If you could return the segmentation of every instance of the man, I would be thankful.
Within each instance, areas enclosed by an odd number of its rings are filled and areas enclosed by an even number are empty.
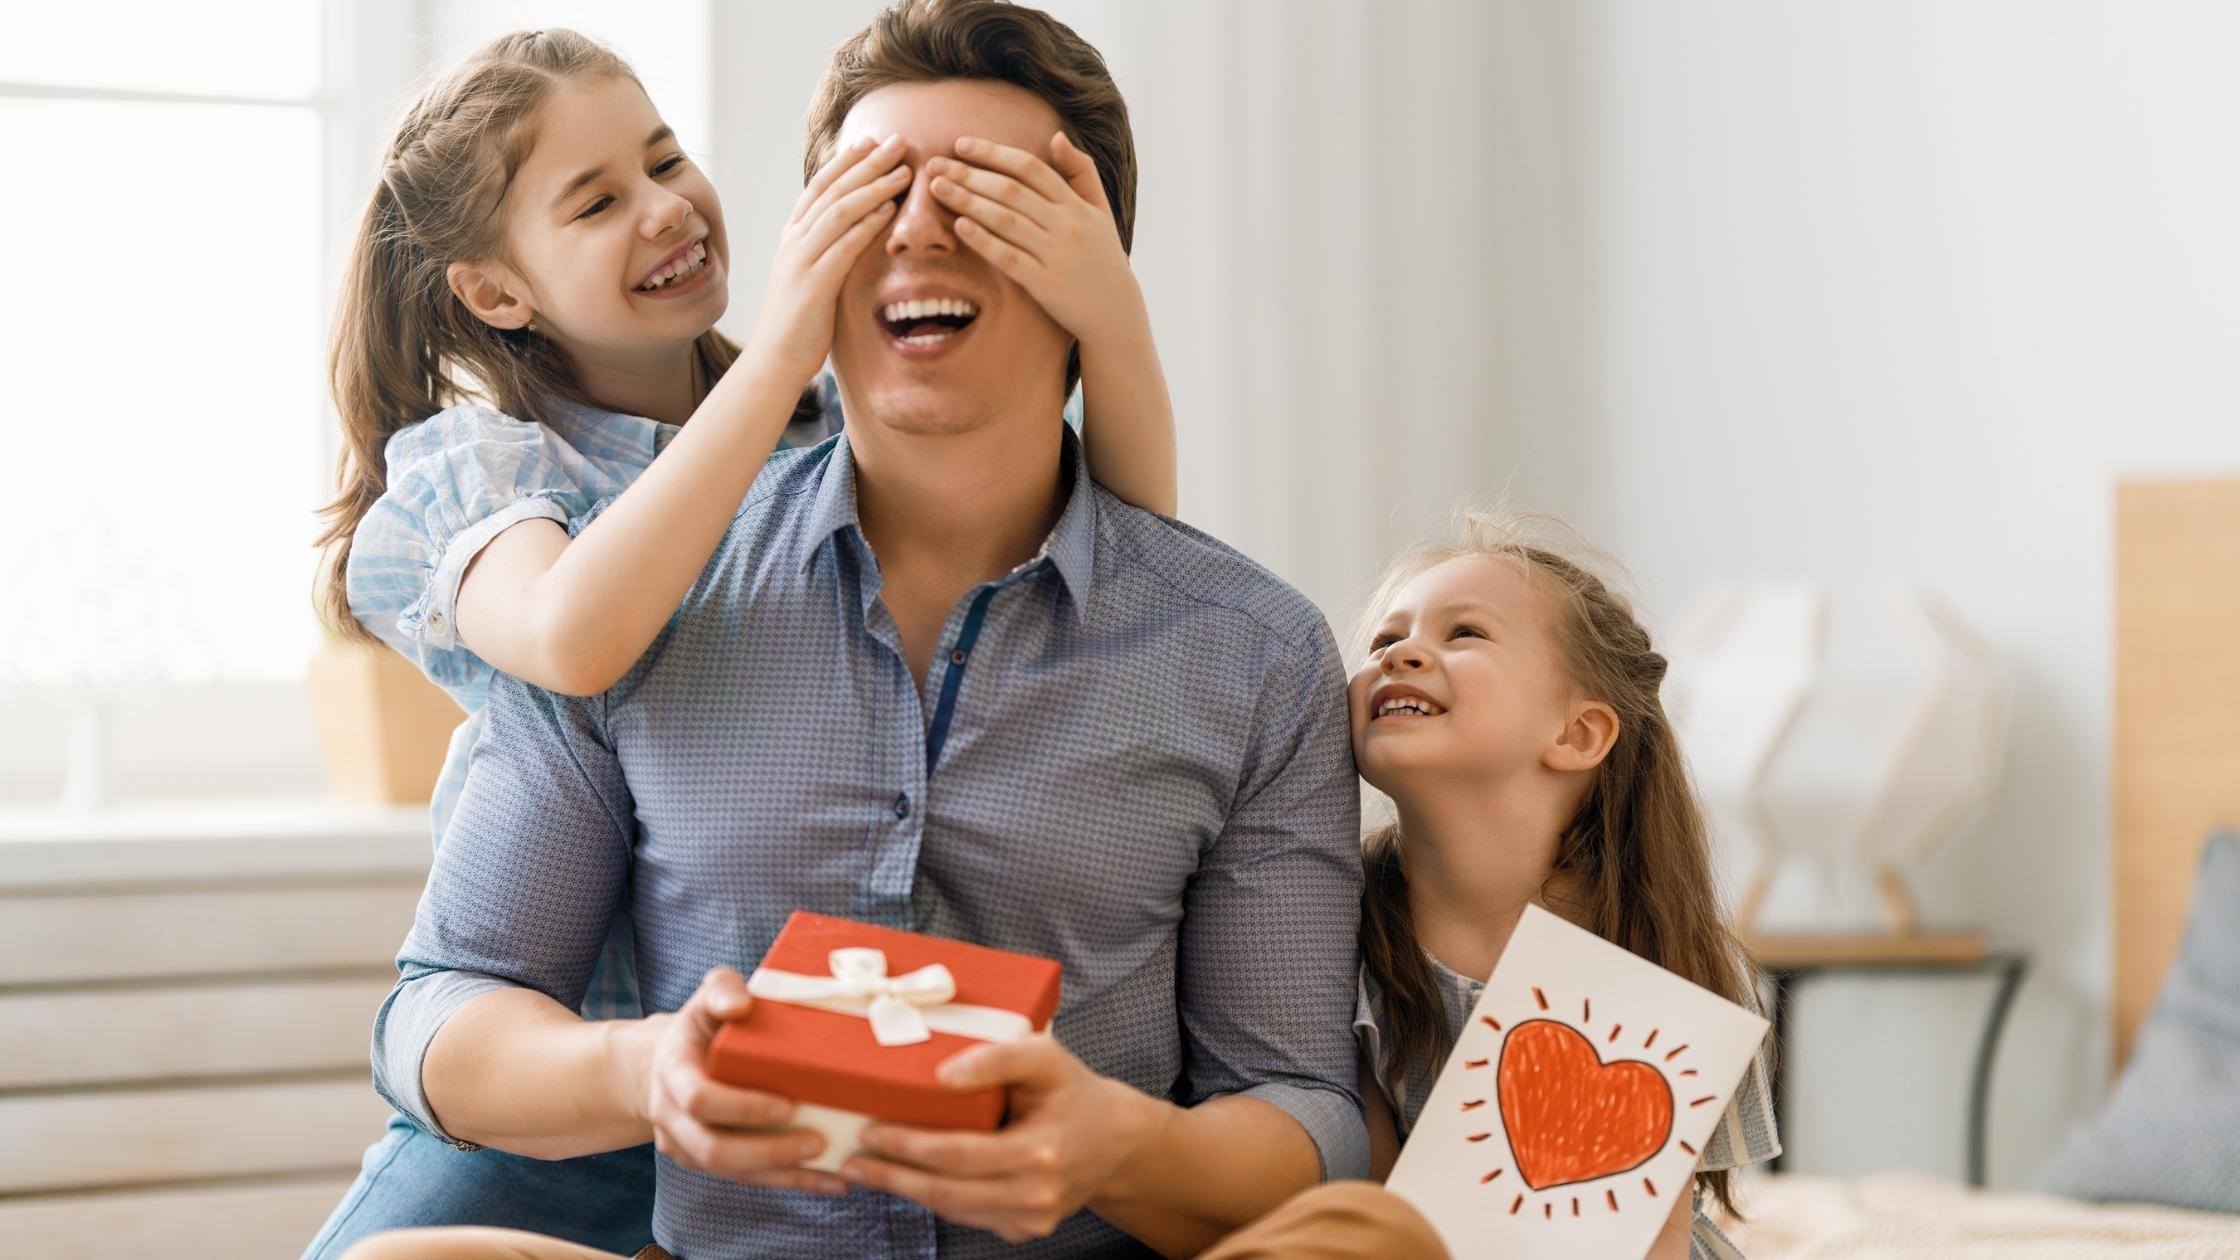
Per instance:
[[[685,1259],[751,1255],[968,1256],[1007,1251],[1058,1256],[1192,1252],[1320,1179],[1366,1172],[1351,1033],[1358,881],[1356,800],[1340,669],[1327,626],[1304,598],[1208,537],[1121,503],[1091,483],[1059,411],[1072,382],[1071,338],[1021,290],[960,242],[922,167],[969,135],[1041,154],[1060,126],[1098,164],[1125,243],[1132,226],[1133,162],[1124,106],[1095,51],[1046,15],[989,0],[905,0],[837,53],[812,119],[811,169],[843,139],[900,133],[916,173],[885,235],[860,259],[839,300],[832,360],[848,425],[840,439],[771,461],[681,612],[638,666],[606,696],[577,701],[504,678],[375,1036],[376,1081],[403,1113],[450,1139],[553,1159],[656,1142],[656,1240]],[[951,1084],[1010,1089],[1011,1118],[995,1135],[872,1129],[841,1177],[807,1171],[786,1101],[712,1083],[701,1069],[715,1027],[747,1006],[741,979],[797,907],[1057,958],[1067,977],[1054,1035],[958,1056]],[[573,1013],[614,912],[628,898],[647,1019],[587,1023]],[[891,303],[964,298],[978,313],[944,341],[908,340],[880,317]]]

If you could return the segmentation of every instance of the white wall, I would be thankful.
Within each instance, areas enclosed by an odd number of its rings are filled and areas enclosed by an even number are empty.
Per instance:
[[[1997,0],[1799,5],[1766,0],[1592,0],[1578,8],[1577,46],[1588,290],[1584,494],[1562,506],[1633,566],[1653,606],[1666,612],[1715,575],[1920,579],[1941,592],[2002,652],[2017,681],[2011,760],[2001,793],[1975,832],[1932,860],[1919,883],[1931,919],[1976,924],[2035,953],[2037,968],[2002,1060],[1992,1156],[1995,1184],[2023,1180],[2102,1080],[2109,954],[2110,487],[2125,474],[2240,471],[2240,77],[2230,73],[2240,9],[2217,3]],[[1963,1051],[1983,996],[1942,998],[1919,981],[1830,989],[1800,1027],[1798,1156],[1833,1171],[1915,1161],[1951,1132],[1944,1079],[1966,1063],[1934,1059],[1888,1106],[1870,1068]]]

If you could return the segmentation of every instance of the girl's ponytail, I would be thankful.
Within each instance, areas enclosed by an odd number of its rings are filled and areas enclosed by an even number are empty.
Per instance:
[[[432,339],[417,317],[420,304],[401,300],[413,275],[410,234],[398,205],[385,180],[378,184],[364,215],[342,278],[335,328],[329,352],[330,389],[340,417],[343,438],[338,495],[322,512],[329,522],[317,543],[330,552],[318,607],[324,620],[344,636],[368,642],[373,638],[349,612],[345,576],[352,534],[386,487],[385,445],[390,435],[443,409],[449,390],[430,346]]]

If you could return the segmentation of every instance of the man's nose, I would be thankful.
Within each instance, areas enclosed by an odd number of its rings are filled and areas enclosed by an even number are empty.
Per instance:
[[[931,179],[921,164],[915,171],[888,233],[886,248],[891,257],[913,252],[954,253],[961,248],[953,232],[955,216],[934,197],[930,189]]]

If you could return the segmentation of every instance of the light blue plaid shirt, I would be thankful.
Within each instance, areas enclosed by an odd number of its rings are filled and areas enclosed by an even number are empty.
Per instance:
[[[346,578],[351,611],[366,628],[414,663],[457,702],[467,715],[454,733],[431,801],[432,838],[439,846],[464,783],[469,753],[484,728],[484,707],[495,670],[458,639],[454,626],[456,597],[465,571],[479,551],[504,530],[527,519],[549,519],[564,525],[633,483],[680,430],[677,426],[558,400],[550,425],[524,422],[477,403],[455,406],[395,433],[386,445],[387,487],[354,534]],[[580,1008],[588,1018],[629,1018],[641,1013],[630,957],[630,934],[624,922],[616,930]],[[823,419],[789,426],[778,448],[814,445],[841,427],[836,392],[828,375],[819,382],[826,404]]]
[[[375,1031],[375,1077],[385,1096],[424,1127],[438,1131],[419,1078],[424,1052],[445,1019],[479,994],[518,985],[576,1006],[619,909],[635,923],[637,972],[648,1011],[678,1009],[712,965],[751,969],[796,907],[1049,957],[1066,968],[1055,1034],[1093,1070],[1184,1105],[1231,1093],[1257,1097],[1293,1116],[1316,1143],[1328,1177],[1362,1176],[1368,1167],[1351,1032],[1359,898],[1358,811],[1341,666],[1329,629],[1310,602],[1214,539],[1118,501],[1089,481],[1070,433],[1071,497],[1040,555],[958,601],[922,687],[911,676],[856,514],[855,467],[846,437],[772,460],[692,593],[644,659],[606,696],[574,700],[498,677],[466,783]],[[742,1185],[695,1172],[658,1158],[655,1239],[684,1260],[753,1256],[947,1257],[1144,1255],[1144,1249],[1092,1213],[1077,1213],[1052,1236],[1017,1248],[870,1190],[833,1199]]]

